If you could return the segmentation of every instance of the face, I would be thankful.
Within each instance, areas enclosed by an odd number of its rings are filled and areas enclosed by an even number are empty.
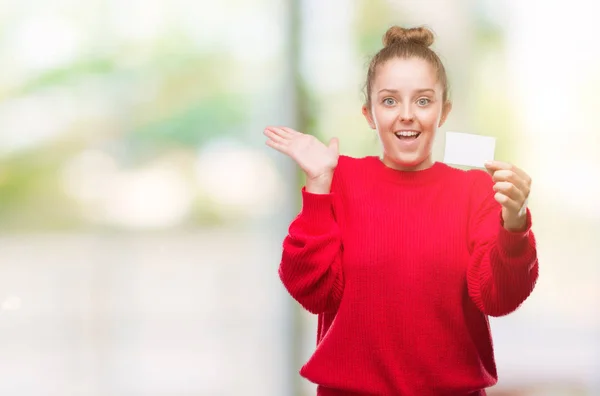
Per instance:
[[[432,148],[437,129],[443,124],[450,110],[450,103],[443,104],[443,88],[439,82],[434,68],[425,60],[418,58],[401,59],[394,58],[379,66],[371,87],[371,108],[363,107],[363,112],[370,126],[377,131],[383,150],[383,161],[385,165],[398,170],[421,170],[432,166]]]

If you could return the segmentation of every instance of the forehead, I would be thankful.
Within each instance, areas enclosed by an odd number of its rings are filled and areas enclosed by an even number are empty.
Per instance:
[[[414,57],[406,59],[396,58],[388,60],[377,68],[376,74],[373,86],[373,92],[377,92],[381,89],[391,89],[402,90],[436,88],[438,81],[437,74],[432,65],[424,59]]]

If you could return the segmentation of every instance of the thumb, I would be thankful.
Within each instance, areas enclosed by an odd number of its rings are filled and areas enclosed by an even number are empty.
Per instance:
[[[333,138],[329,141],[328,148],[332,149],[337,153],[339,153],[339,142],[338,138]]]
[[[492,161],[486,161],[484,164],[485,169],[489,175],[493,176],[496,170],[493,166],[493,165]]]

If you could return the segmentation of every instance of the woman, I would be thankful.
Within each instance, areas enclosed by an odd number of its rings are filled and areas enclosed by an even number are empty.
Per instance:
[[[489,174],[482,170],[460,170],[432,160],[432,145],[438,128],[444,123],[451,109],[445,70],[438,56],[429,48],[434,36],[428,29],[391,27],[384,36],[384,48],[373,58],[367,74],[366,101],[362,111],[370,127],[378,132],[383,156],[358,158],[339,155],[337,138],[326,146],[313,137],[287,128],[266,128],[267,145],[293,158],[306,174],[306,183],[302,190],[302,210],[292,222],[284,242],[279,275],[288,292],[307,310],[318,315],[317,349],[299,373],[318,385],[317,395],[485,395],[485,389],[498,382],[488,316],[503,316],[516,310],[532,292],[538,277],[538,263],[530,211],[525,207],[532,180],[524,171],[510,164],[494,161],[485,164]]]

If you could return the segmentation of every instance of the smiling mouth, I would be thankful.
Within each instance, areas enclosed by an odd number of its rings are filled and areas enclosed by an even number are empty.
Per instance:
[[[402,131],[394,133],[399,140],[413,140],[417,139],[420,135],[422,133],[415,131]]]

